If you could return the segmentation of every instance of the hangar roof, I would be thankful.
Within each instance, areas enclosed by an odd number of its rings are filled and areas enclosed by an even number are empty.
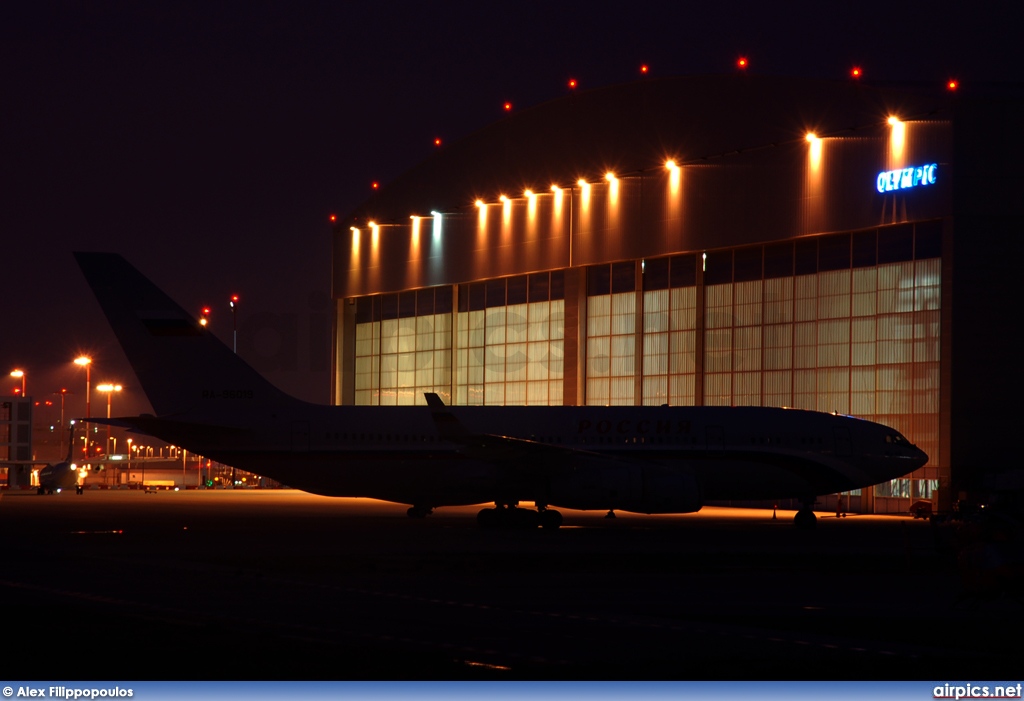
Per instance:
[[[610,170],[621,176],[662,166],[669,157],[681,164],[708,162],[735,154],[802,139],[809,130],[820,136],[839,136],[882,124],[890,114],[904,119],[948,116],[950,96],[946,91],[918,85],[873,85],[850,80],[840,81],[738,74],[651,79],[575,93],[511,115],[449,145],[382,188],[338,224],[348,227],[372,219],[382,223],[408,220],[409,215],[471,207],[477,198],[493,202],[500,194],[519,195],[526,187],[544,191],[552,184],[571,185],[581,177],[594,182]]]

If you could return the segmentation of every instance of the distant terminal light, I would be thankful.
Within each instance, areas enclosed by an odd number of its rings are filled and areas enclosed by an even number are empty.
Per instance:
[[[483,208],[485,205],[484,201],[480,199],[476,199],[475,204],[475,206],[479,208]]]
[[[614,173],[610,171],[608,171],[605,175],[605,179],[609,182],[615,182],[617,179]]]
[[[813,132],[808,132],[805,136],[806,142],[813,143],[818,140],[817,135]]]
[[[749,64],[748,58],[740,56],[737,60],[736,64],[739,69],[746,69]]]
[[[577,180],[577,185],[581,187],[586,187],[587,183],[583,178],[581,178]]]
[[[577,87],[577,83],[576,79],[572,78],[568,80],[568,86],[570,89],[574,89]]]
[[[550,188],[553,193],[560,193],[562,190],[562,188],[555,184],[552,184]]]
[[[856,66],[851,69],[850,74],[852,78],[857,79],[862,78],[862,69]]]
[[[509,199],[506,195],[503,194],[499,195],[499,200],[503,203],[505,203],[509,202]]]
[[[529,198],[535,197],[535,193],[530,189],[525,189],[524,192],[524,197]]]
[[[894,126],[899,125],[901,121],[898,117],[894,116],[889,116],[887,120],[887,122],[890,126]]]
[[[667,159],[665,163],[665,168],[671,171],[678,169],[678,164],[672,159]]]
[[[950,79],[946,84],[947,89],[951,91],[955,91],[959,86],[958,81],[954,79]]]

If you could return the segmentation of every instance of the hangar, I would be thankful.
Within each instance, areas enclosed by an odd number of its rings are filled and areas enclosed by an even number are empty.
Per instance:
[[[1014,466],[1015,403],[1023,388],[1011,333],[1021,233],[1021,146],[1013,130],[1023,114],[1019,91],[981,87],[969,95],[948,86],[884,85],[741,74],[649,80],[577,93],[516,113],[452,144],[382,188],[334,227],[333,242],[334,353],[333,392],[337,404],[378,405],[424,403],[424,391],[457,405],[764,405],[850,414],[893,426],[928,453],[931,461],[908,477],[850,495],[850,510],[904,513],[915,498],[948,501],[984,472]]]

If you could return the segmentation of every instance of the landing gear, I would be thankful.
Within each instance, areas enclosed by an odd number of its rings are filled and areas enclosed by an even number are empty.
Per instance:
[[[416,518],[420,519],[424,518],[432,513],[432,508],[427,506],[419,505],[413,505],[407,511],[407,515],[411,518]]]
[[[76,485],[76,494],[78,495],[82,495],[83,493],[83,486],[81,485]]]
[[[813,506],[816,500],[812,498],[804,501],[802,508],[796,514],[794,518],[794,524],[798,529],[805,530],[815,529],[817,519],[813,511]]]
[[[484,529],[502,529],[531,530],[541,527],[547,530],[555,530],[559,528],[562,522],[562,516],[558,511],[541,508],[537,511],[519,508],[513,504],[496,504],[495,508],[482,509],[477,515],[478,525]]]

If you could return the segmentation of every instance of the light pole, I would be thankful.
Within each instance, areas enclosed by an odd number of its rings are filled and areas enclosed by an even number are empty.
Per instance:
[[[97,384],[97,390],[107,394],[107,419],[111,419],[111,403],[113,393],[122,391],[122,385],[109,383]],[[105,452],[108,456],[110,452],[110,424],[108,423],[105,450]]]
[[[26,395],[26,374],[24,370],[19,369],[15,369],[10,373],[11,377],[21,380],[21,396],[23,399]]]
[[[133,438],[127,438],[127,476],[125,479],[125,484],[130,486],[131,472],[130,474],[132,453],[133,445]]]
[[[237,309],[239,298],[237,294],[231,296],[229,303],[232,312],[233,328],[233,352],[237,355]]]
[[[87,376],[86,381],[86,419],[91,418],[91,396],[90,392],[91,384],[91,365],[92,361],[90,357],[84,355],[75,359],[74,364],[85,367]],[[88,422],[87,422],[83,451],[87,459],[88,457]]]
[[[60,432],[59,430],[60,450],[59,455],[63,457],[63,427],[65,404],[65,399],[67,391],[64,387],[60,391],[61,406],[60,419]]]

